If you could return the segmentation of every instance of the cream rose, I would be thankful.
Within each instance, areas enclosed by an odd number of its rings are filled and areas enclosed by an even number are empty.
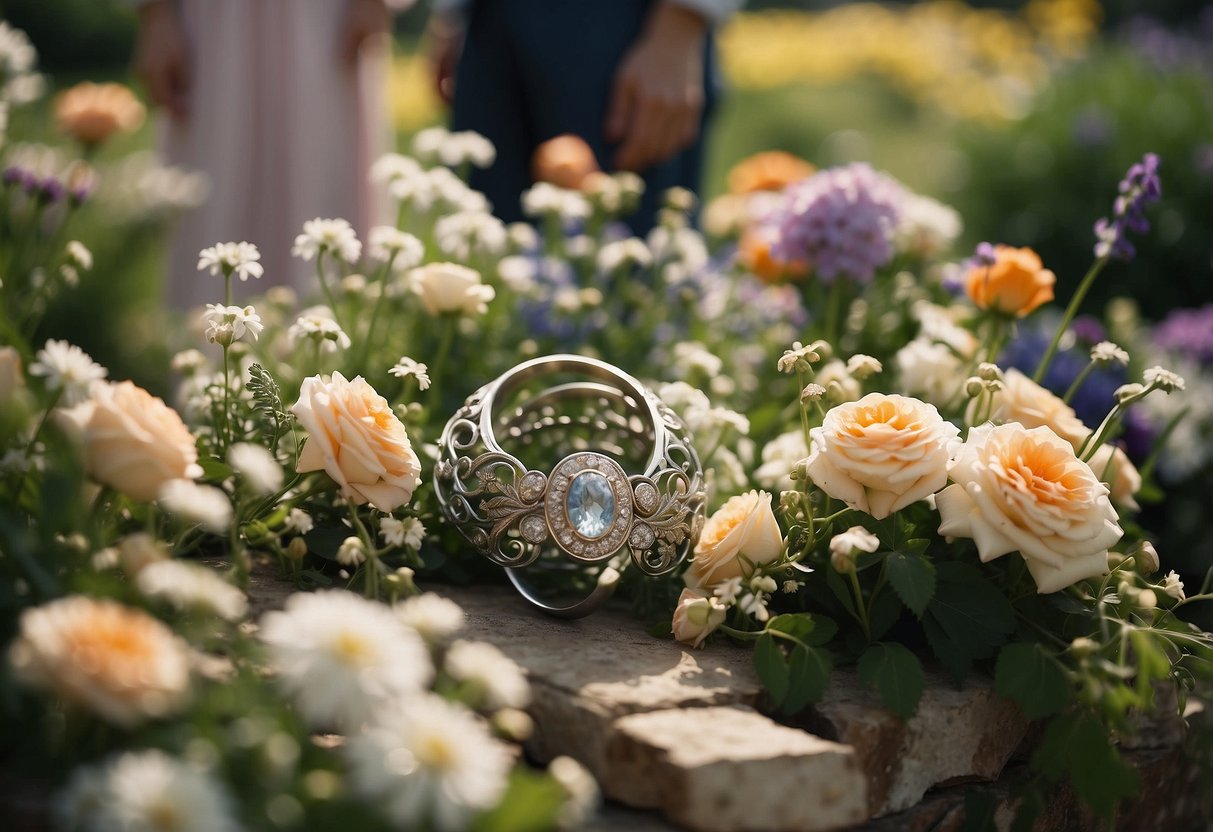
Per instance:
[[[872,393],[857,401],[838,406],[828,411],[821,427],[811,430],[812,449],[806,465],[809,476],[819,488],[853,508],[880,519],[938,491],[946,485],[948,461],[960,443],[958,427],[942,418],[934,406],[910,397]]]
[[[723,623],[726,617],[727,609],[721,601],[705,590],[685,588],[679,597],[672,621],[672,629],[676,640],[696,648],[700,647],[708,635]]]
[[[1096,475],[1110,490],[1109,496],[1113,504],[1136,512],[1141,509],[1134,496],[1141,488],[1143,482],[1139,471],[1121,448],[1104,442],[1097,450],[1088,463]]]
[[[772,508],[771,495],[764,491],[752,491],[731,498],[707,520],[694,551],[687,583],[694,588],[711,586],[734,577],[741,577],[751,568],[744,564],[742,557],[755,566],[773,562],[783,554],[783,538]]]
[[[941,517],[940,535],[974,539],[983,563],[1017,550],[1021,553],[1041,593],[1055,592],[1083,579],[1106,573],[1108,548],[1123,536],[1107,491],[1089,465],[1076,458],[1072,445],[1045,426],[1029,429],[1017,423],[975,426],[949,470],[953,483],[936,496],[936,505]]]
[[[1004,372],[1002,389],[993,394],[990,422],[1017,422],[1027,428],[1046,426],[1074,447],[1078,447],[1090,432],[1071,407],[1060,398],[1016,369],[1009,369]],[[970,417],[978,399],[970,403]]]
[[[30,685],[48,691],[93,712],[112,723],[129,728],[145,720],[170,714],[180,707],[189,689],[189,649],[165,624],[143,612],[111,601],[72,596],[21,613],[20,631],[8,654],[18,677]]]
[[[409,274],[413,289],[420,297],[429,314],[454,313],[468,315],[483,315],[487,310],[487,304],[496,296],[493,287],[482,284],[479,272],[458,264],[442,262],[429,264],[412,270]]]
[[[338,484],[343,495],[359,504],[368,502],[381,512],[389,512],[408,502],[420,482],[420,462],[412,447],[405,428],[382,397],[361,376],[349,381],[335,371],[329,380],[316,376],[304,380],[298,401],[291,408],[310,436],[297,465],[298,472],[323,470]]]
[[[96,385],[89,400],[63,414],[77,428],[82,441],[86,471],[96,480],[137,500],[149,502],[157,499],[163,485],[174,479],[195,479],[203,474],[202,468],[198,465],[195,440],[178,414],[161,400],[129,381]]]

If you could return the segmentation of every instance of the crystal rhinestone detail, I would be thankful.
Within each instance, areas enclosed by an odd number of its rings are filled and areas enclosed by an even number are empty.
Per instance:
[[[635,489],[635,498],[637,507],[642,513],[649,514],[657,508],[658,498],[658,493],[655,487],[651,484],[647,482],[640,482]]]
[[[596,539],[602,536],[611,526],[615,513],[615,498],[609,482],[606,477],[594,470],[585,470],[576,476],[570,483],[566,498],[566,511],[575,531],[584,538]]]
[[[521,479],[519,487],[519,494],[522,499],[528,502],[532,502],[537,500],[542,496],[547,483],[547,478],[543,473],[536,471],[529,471]]]
[[[547,526],[541,515],[536,514],[532,514],[526,516],[521,522],[519,527],[522,535],[528,542],[536,544],[541,543],[547,538],[548,534]]]

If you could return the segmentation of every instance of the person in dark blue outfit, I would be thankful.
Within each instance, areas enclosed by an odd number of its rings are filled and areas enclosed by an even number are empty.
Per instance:
[[[710,28],[740,6],[740,0],[452,0],[436,3],[429,30],[440,91],[453,102],[452,129],[479,131],[497,146],[497,160],[492,167],[472,173],[471,185],[486,194],[501,220],[522,220],[520,193],[531,185],[531,160],[536,147],[557,135],[572,133],[587,141],[603,170],[634,170],[646,180],[646,200],[629,222],[638,234],[652,227],[662,192],[675,185],[698,191],[703,152],[703,130],[715,96],[715,57]]]

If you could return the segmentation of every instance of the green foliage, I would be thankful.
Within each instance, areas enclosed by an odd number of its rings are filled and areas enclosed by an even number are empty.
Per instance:
[[[769,620],[766,632],[759,636],[755,644],[754,663],[757,674],[768,694],[773,707],[785,713],[796,713],[809,703],[819,700],[827,687],[832,667],[832,655],[823,648],[810,645],[815,625],[809,616],[795,615],[782,615]]]
[[[563,788],[550,776],[517,767],[511,774],[505,794],[496,808],[478,817],[471,827],[472,832],[542,832],[556,827],[559,814],[565,805],[566,794]]]
[[[974,661],[991,657],[1014,629],[1014,611],[1006,595],[975,566],[959,562],[944,562],[937,566],[936,595],[928,606],[924,618],[925,635],[936,656],[959,683],[967,675]]]
[[[902,644],[894,642],[881,642],[870,645],[859,659],[857,670],[859,681],[866,686],[875,685],[880,694],[883,706],[904,720],[909,719],[915,712],[926,685],[926,681],[919,659]]]
[[[1037,719],[1058,713],[1072,702],[1072,687],[1066,672],[1052,653],[1038,643],[1015,642],[1004,646],[999,653],[995,669],[995,685],[998,693],[1015,701],[1029,718]]]
[[[917,617],[921,618],[935,594],[936,572],[934,564],[924,556],[894,552],[886,559],[889,581],[901,600]]]
[[[1118,802],[1136,793],[1141,784],[1133,767],[1120,758],[1106,728],[1096,716],[1085,710],[1071,710],[1049,721],[1040,745],[1032,756],[1032,767],[1050,782],[1069,781],[1081,799],[1104,817],[1111,817]]]
[[[256,410],[264,421],[267,428],[266,436],[270,443],[271,450],[275,452],[282,437],[291,430],[294,420],[282,397],[280,386],[273,376],[258,363],[251,363],[248,369],[249,379],[246,383],[247,390],[252,394]]]

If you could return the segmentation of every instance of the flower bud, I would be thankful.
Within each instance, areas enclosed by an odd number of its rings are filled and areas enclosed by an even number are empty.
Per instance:
[[[837,549],[831,551],[831,555],[830,562],[833,569],[841,574],[846,574],[855,571],[855,554],[853,550],[847,551]]]
[[[966,379],[964,387],[966,395],[971,398],[975,398],[983,394],[985,390],[985,384],[981,377],[973,376]]]
[[[995,364],[987,362],[983,362],[977,366],[977,376],[986,381],[1002,380],[1003,376],[1001,369]]]
[[[524,711],[516,708],[504,708],[493,714],[491,721],[494,731],[506,739],[516,742],[522,742],[528,739],[534,731],[533,719]]]
[[[1144,385],[1137,383],[1128,383],[1117,388],[1113,395],[1118,403],[1124,403],[1128,400],[1141,394],[1145,389]]]
[[[1154,591],[1147,588],[1139,591],[1135,600],[1137,606],[1141,609],[1152,609],[1157,607],[1157,597]]]
[[[1137,570],[1141,575],[1148,576],[1154,574],[1160,569],[1160,560],[1157,552],[1153,544],[1149,541],[1143,541],[1141,545],[1133,556],[1136,564]]]
[[[302,537],[294,537],[289,543],[286,550],[289,557],[294,560],[298,561],[303,559],[306,555],[308,551],[308,546]]]
[[[336,556],[337,562],[344,566],[357,566],[363,563],[366,559],[366,550],[362,541],[357,536],[350,536],[345,539],[338,549]]]
[[[1077,658],[1082,658],[1094,654],[1098,649],[1097,643],[1088,637],[1078,637],[1073,640],[1070,647],[1071,653]]]

